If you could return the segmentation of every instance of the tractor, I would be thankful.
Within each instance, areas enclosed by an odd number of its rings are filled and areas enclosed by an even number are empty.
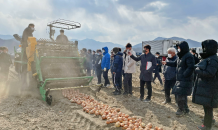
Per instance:
[[[20,74],[22,71],[22,64],[27,64],[27,71],[32,71],[32,75],[37,83],[42,100],[46,101],[50,106],[52,102],[52,95],[50,95],[50,92],[53,91],[66,89],[77,88],[92,87],[94,86],[98,88],[97,91],[100,91],[102,84],[98,85],[93,85],[89,86],[89,84],[93,78],[92,76],[86,76],[84,65],[86,59],[80,56],[78,50],[78,41],[73,42],[69,41],[68,43],[60,43],[54,40],[53,35],[54,37],[55,30],[52,28],[59,28],[67,30],[75,29],[81,27],[81,23],[60,19],[59,19],[46,24],[49,28],[50,39],[39,38],[38,40],[34,37],[29,37],[27,41],[29,46],[26,49],[26,53],[28,61],[26,62],[22,60],[23,50],[19,52],[14,49],[15,53],[15,70]],[[21,41],[21,39],[17,34],[13,36],[19,41]]]

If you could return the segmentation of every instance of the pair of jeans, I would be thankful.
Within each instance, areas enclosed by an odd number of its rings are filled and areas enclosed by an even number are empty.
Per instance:
[[[132,73],[125,73],[124,80],[124,89],[125,93],[132,94]]]
[[[213,112],[213,108],[211,107],[203,106],[205,114],[204,119],[204,125],[208,128],[212,128]]]
[[[108,68],[106,71],[103,71],[103,76],[105,81],[104,86],[107,86],[105,85],[110,84],[110,82],[108,78],[108,70],[109,72]]]
[[[175,95],[176,97],[176,101],[180,110],[185,112],[189,112],[189,109],[187,103],[187,96],[185,95]]]
[[[171,101],[170,94],[171,90],[174,86],[176,82],[176,80],[165,80],[164,88],[165,92],[165,97],[167,101]]]
[[[101,69],[96,69],[97,78],[98,80],[98,84],[102,83],[101,82],[102,69],[101,71]]]
[[[159,81],[161,85],[162,83],[163,85],[162,81],[161,76],[160,78],[160,73],[159,72],[155,72],[154,78],[153,79],[153,83],[157,77]]]
[[[148,93],[146,94],[148,94],[146,99],[151,99],[152,94],[152,90],[151,81],[146,81],[140,80],[140,94],[141,94],[140,98],[143,99],[144,99],[144,86],[146,83],[147,90],[148,88]]]

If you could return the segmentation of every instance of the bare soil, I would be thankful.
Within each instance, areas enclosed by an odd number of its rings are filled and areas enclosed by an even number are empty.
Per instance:
[[[13,69],[12,69],[9,76],[9,84],[7,85],[1,83],[0,92],[0,130],[9,130],[13,129],[20,130],[36,130],[34,129],[47,130],[52,129],[59,130],[66,130],[64,129],[73,130],[121,130],[121,128],[115,128],[113,124],[107,125],[100,117],[88,114],[83,112],[81,106],[74,103],[70,103],[70,101],[61,96],[61,92],[57,92],[53,93],[54,101],[51,106],[47,105],[41,98],[39,94],[39,90],[34,85],[29,87],[23,87],[19,81],[19,79]],[[189,102],[190,114],[186,115],[182,117],[176,117],[175,114],[177,108],[175,104],[174,97],[173,95],[171,96],[173,100],[171,104],[161,104],[164,100],[164,92],[161,91],[163,88],[156,79],[156,84],[152,84],[153,88],[153,94],[151,103],[146,103],[138,101],[139,95],[139,70],[133,77],[133,96],[125,96],[121,95],[115,96],[111,93],[114,91],[112,84],[110,88],[104,88],[97,94],[89,88],[84,88],[80,89],[79,88],[80,92],[93,96],[96,100],[104,102],[112,107],[116,107],[121,108],[121,111],[128,114],[141,117],[145,123],[151,123],[155,126],[162,127],[166,130],[195,130],[197,126],[202,124],[201,120],[203,119],[204,114],[202,106],[191,103],[191,97],[189,97]],[[214,116],[217,121],[218,119],[218,110],[214,108]],[[218,130],[218,123],[216,123],[213,128],[214,130]],[[96,84],[96,79],[94,79],[92,84]],[[145,94],[147,91],[145,88]]]

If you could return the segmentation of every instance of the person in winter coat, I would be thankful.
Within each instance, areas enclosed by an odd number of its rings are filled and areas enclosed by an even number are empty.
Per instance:
[[[138,57],[136,57],[130,52],[128,52],[128,53],[133,60],[137,61],[141,61],[140,72],[141,70],[140,77],[140,92],[141,96],[140,96],[139,100],[143,101],[144,97],[144,88],[145,82],[148,90],[148,95],[144,102],[150,102],[152,94],[152,88],[151,84],[152,78],[152,73],[156,66],[156,59],[154,55],[150,52],[151,49],[150,45],[145,45],[144,48],[145,53]]]
[[[8,53],[8,48],[6,47],[1,48],[3,49],[3,51],[0,55],[0,62],[1,74],[3,78],[0,80],[5,81],[9,80],[8,79],[9,69],[10,65],[12,65],[12,62],[11,57]]]
[[[192,48],[190,52],[193,56],[195,61],[195,65],[199,63],[200,59],[199,61],[198,54],[195,52],[197,51],[193,49]],[[196,80],[196,73],[194,71],[194,79],[193,86],[194,88],[194,84]]]
[[[35,25],[31,23],[31,25],[30,23],[26,29],[25,27],[25,30],[23,32],[21,41],[22,49],[23,54],[21,60],[22,58],[22,62],[26,62],[28,61],[26,53],[26,47],[28,47],[28,41],[27,43],[28,37],[33,37],[33,33],[35,29]],[[21,78],[22,80],[23,86],[27,86],[27,79],[26,81],[27,73],[27,64],[22,64],[22,69],[20,70],[22,70],[21,74]]]
[[[218,43],[214,40],[206,40],[202,42],[202,47],[203,51],[204,52],[200,53],[202,59],[199,64],[196,65],[195,73],[197,74],[197,77],[194,89],[193,95],[192,102],[203,106],[205,114],[204,118],[203,122],[204,121],[203,125],[198,127],[199,130],[211,130],[212,126],[212,122],[216,122],[213,118],[213,108],[218,108],[218,59],[216,53],[217,53]]]
[[[198,64],[200,60],[199,61],[198,54],[195,52],[197,51],[193,49],[192,48],[190,52],[193,56],[195,61],[195,64]]]
[[[87,62],[86,61],[87,69],[87,76],[91,76],[92,64],[92,60],[93,58],[91,49],[88,49],[88,52],[86,56],[86,60]]]
[[[170,94],[171,88],[172,90],[176,82],[176,67],[166,66],[165,65],[163,69],[164,81],[165,82],[164,85],[165,97],[165,101],[163,102],[164,104],[172,102],[171,101]],[[167,57],[166,62],[174,62],[176,61],[178,57],[176,55],[176,49],[174,48],[169,48],[167,52],[168,52],[168,59]]]
[[[82,52],[83,57],[87,58],[86,59],[84,63],[84,66],[86,70],[87,76],[91,76],[91,72],[92,62],[92,55],[90,53],[90,49],[88,53],[87,54],[87,49],[85,48],[81,49],[83,50],[83,54]]]
[[[93,68],[92,66],[93,72],[93,76],[96,75],[96,69],[95,64],[96,58],[97,56],[95,51],[93,50],[92,56],[93,56],[92,60],[92,64]]]
[[[124,56],[125,54],[123,61],[123,70],[125,74],[124,79],[124,91],[123,95],[127,95],[128,94],[132,95],[132,74],[136,72],[136,62],[131,58],[130,57],[128,54],[128,52],[132,52],[130,53],[136,57],[136,53],[135,52],[132,48],[132,46],[129,42],[128,44],[127,42],[126,49],[124,52]]]
[[[108,72],[110,68],[110,54],[108,52],[108,47],[106,47],[102,48],[102,50],[103,54],[101,67],[103,71],[103,76],[105,80],[104,87],[106,87],[110,86],[110,82],[108,78]]]
[[[97,50],[97,54],[95,62],[96,73],[98,80],[98,84],[101,84],[101,79],[102,71],[101,67],[102,57],[102,52],[99,48],[99,50]]]
[[[161,59],[162,60],[160,56],[160,53],[158,52],[156,52],[156,57],[157,65],[154,71],[155,75],[154,73],[153,83],[157,77],[161,85],[163,85],[162,80],[160,76],[161,68],[162,64],[161,61],[162,63]],[[164,90],[165,89],[161,90],[164,91]]]
[[[65,35],[64,34],[64,30],[60,30],[60,35],[57,36],[56,41],[58,43],[67,44],[69,41],[67,36]]]
[[[121,83],[122,78],[122,74],[123,60],[123,56],[122,58],[123,54],[119,51],[119,48],[115,47],[114,49],[113,47],[114,60],[111,68],[112,70],[113,75],[114,79],[113,81],[114,81],[115,88],[116,88],[114,92],[112,93],[115,95],[119,95],[121,94],[122,82]]]
[[[166,66],[177,67],[176,74],[176,83],[173,89],[172,93],[175,94],[177,103],[179,108],[178,109],[176,113],[177,116],[181,116],[187,113],[189,113],[189,109],[187,103],[187,96],[190,96],[192,92],[192,84],[194,76],[193,74],[194,68],[194,59],[192,55],[189,51],[189,46],[187,42],[185,41],[183,41],[177,44],[178,52],[177,54],[179,58],[174,62],[165,62],[165,61],[162,63],[168,65]]]
[[[113,48],[110,53],[110,69],[111,73],[112,81],[114,88],[115,90],[116,88],[114,82],[114,75],[112,71],[112,68],[114,60],[114,57]]]

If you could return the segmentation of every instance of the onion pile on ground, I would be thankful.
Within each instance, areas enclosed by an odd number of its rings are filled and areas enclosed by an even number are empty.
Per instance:
[[[64,97],[69,99],[71,103],[77,103],[77,104],[82,106],[83,107],[83,111],[90,114],[94,114],[97,116],[101,116],[102,120],[106,120],[107,125],[108,124],[115,123],[115,127],[122,127],[123,129],[130,130],[163,130],[163,128],[159,127],[155,127],[154,129],[151,123],[148,123],[147,125],[144,123],[143,123],[141,118],[134,117],[136,116],[131,117],[127,114],[120,112],[120,108],[115,108],[97,101],[89,95],[82,93],[80,93],[78,89],[77,91],[70,89],[66,90],[63,90],[62,93]]]

